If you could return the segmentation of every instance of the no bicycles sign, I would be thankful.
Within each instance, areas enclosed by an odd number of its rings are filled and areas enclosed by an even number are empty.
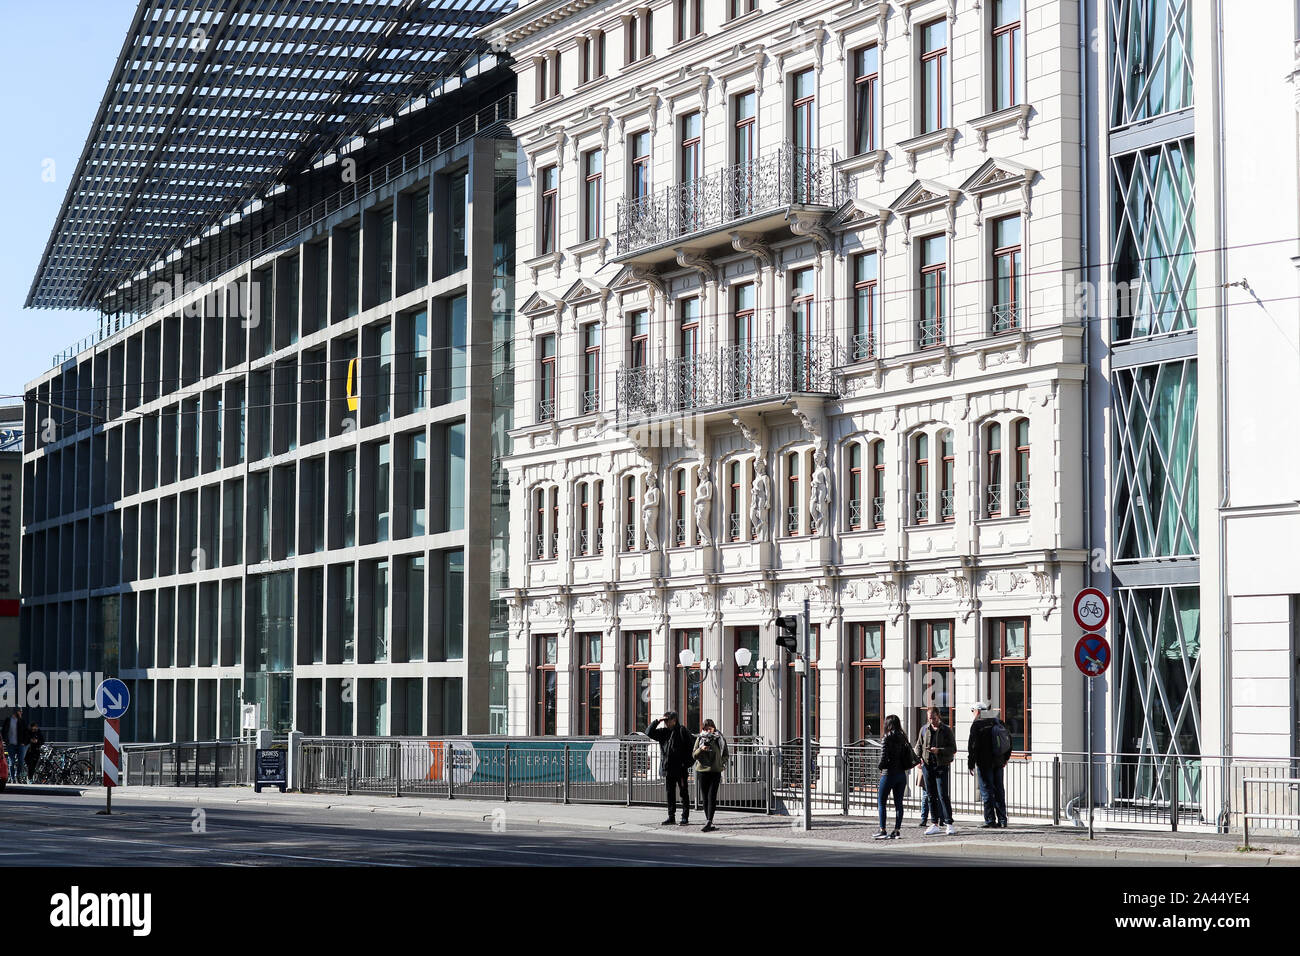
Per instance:
[[[1077,593],[1073,603],[1073,614],[1077,624],[1086,632],[1099,631],[1103,629],[1108,621],[1110,612],[1109,602],[1104,593],[1095,588],[1086,588]]]

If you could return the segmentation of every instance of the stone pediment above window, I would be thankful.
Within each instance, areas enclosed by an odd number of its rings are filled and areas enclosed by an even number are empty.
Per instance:
[[[1018,163],[994,157],[986,161],[962,185],[961,192],[970,197],[975,207],[975,223],[978,227],[982,221],[982,210],[986,197],[1016,190],[1021,192],[1022,211],[1026,216],[1029,212],[1032,184],[1037,175],[1037,171]]]
[[[866,200],[855,198],[845,204],[832,216],[827,225],[831,232],[842,232],[873,228],[877,229],[877,244],[883,249],[886,225],[894,214],[891,209],[877,205]]]
[[[770,51],[778,63],[777,84],[784,84],[785,62],[789,57],[811,51],[814,58],[814,66],[819,74],[821,70],[825,43],[831,35],[821,19],[812,22],[802,19],[797,19],[790,23],[789,27],[779,33],[770,47]]]
[[[763,85],[763,69],[768,59],[764,44],[748,45],[743,43],[735,45],[711,71],[711,75],[725,101],[728,86],[739,87],[747,86],[751,83],[757,88]]]
[[[694,96],[698,96],[700,111],[707,114],[708,104],[708,88],[710,81],[709,71],[705,67],[698,65],[684,65],[662,85],[661,92],[671,109],[676,109],[678,101]]]
[[[543,322],[550,317],[558,325],[563,307],[563,302],[549,293],[534,292],[517,311],[528,318],[530,328],[535,327],[539,322]]]
[[[659,110],[664,102],[657,87],[644,87],[639,86],[631,88],[614,106],[612,113],[617,124],[618,135],[621,139],[625,134],[625,130],[630,124],[634,133],[643,121],[648,121],[651,133],[657,132]]]
[[[567,138],[564,128],[549,124],[541,127],[531,139],[521,144],[527,158],[530,179],[535,179],[538,167],[549,165],[552,160],[561,170],[564,163],[564,148]]]
[[[1015,125],[1019,128],[1021,139],[1028,139],[1028,120],[1033,108],[1028,104],[1022,103],[970,120],[969,124],[977,133],[978,144],[981,150],[986,150],[989,132]]]
[[[609,287],[613,292],[621,294],[633,293],[641,289],[647,289],[653,304],[655,294],[667,296],[667,286],[663,276],[654,269],[633,265],[622,268],[609,283]]]
[[[541,272],[547,269],[553,269],[558,280],[564,256],[557,251],[524,261],[524,265],[530,270],[532,282],[536,283]]]
[[[560,299],[566,303],[575,306],[604,300],[608,297],[610,290],[606,287],[595,284],[585,279],[579,279],[573,283]]]
[[[573,257],[575,264],[580,266],[584,259],[597,256],[602,267],[605,263],[611,243],[607,237],[602,236],[568,247],[568,251]]]
[[[889,15],[890,7],[888,0],[860,0],[852,5],[845,5],[839,9],[849,9],[844,15],[831,21],[831,26],[835,30],[842,48],[845,43],[845,34],[873,25],[880,33],[879,42],[883,47],[885,39],[885,24]]]
[[[904,221],[906,241],[910,241],[912,218],[918,215],[941,210],[946,212],[949,232],[955,232],[955,208],[962,192],[931,180],[916,180],[891,204],[890,209]]]
[[[570,123],[567,133],[575,142],[583,137],[599,132],[602,138],[602,147],[608,149],[609,132],[611,124],[611,112],[608,107],[596,108],[589,106],[576,120]]]
[[[836,168],[846,176],[852,177],[873,171],[877,174],[878,181],[883,182],[885,164],[888,158],[888,152],[883,149],[878,149],[845,158],[836,163]]]
[[[917,156],[942,146],[949,161],[953,158],[954,146],[957,130],[951,126],[929,132],[898,143],[899,147],[907,157],[909,172],[916,173]]]

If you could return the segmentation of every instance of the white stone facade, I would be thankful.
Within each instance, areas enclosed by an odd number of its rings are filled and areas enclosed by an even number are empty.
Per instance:
[[[643,714],[687,709],[678,654],[683,642],[711,664],[700,686],[700,717],[714,717],[725,732],[779,743],[794,738],[792,670],[776,649],[774,618],[809,606],[816,627],[817,735],[825,747],[879,734],[879,715],[897,713],[915,731],[932,680],[922,635],[952,622],[947,698],[962,738],[970,705],[1014,679],[991,646],[1003,621],[1025,622],[1029,650],[1006,667],[1029,675],[1029,717],[1019,719],[1027,752],[1081,749],[1083,698],[1068,602],[1083,581],[1082,329],[1064,294],[1080,265],[1078,32],[1075,5],[1025,0],[1014,63],[1018,102],[995,108],[994,3],[941,0],[895,3],[703,2],[698,35],[677,40],[681,23],[692,33],[693,5],[534,1],[497,24],[493,36],[517,61],[520,92],[515,426],[510,482],[511,548],[510,733],[607,734],[635,732]],[[943,24],[948,71],[939,82],[950,114],[925,133],[923,48],[930,24]],[[1010,320],[994,278],[997,220],[1018,222],[1021,283]],[[859,153],[855,117],[859,49],[878,50],[876,140]],[[757,686],[757,726],[741,724],[736,648],[757,630],[757,659],[778,662]],[[924,323],[923,269],[941,258],[942,306]],[[882,628],[881,655],[855,663],[854,624]],[[875,293],[855,291],[860,254],[877,255]],[[648,142],[648,192],[633,206],[638,145]],[[771,170],[791,178],[774,202],[752,198]],[[855,688],[883,679],[882,702],[855,700]],[[588,720],[594,674],[600,673],[600,720]],[[873,314],[866,335],[857,301],[871,294]],[[754,131],[737,129],[747,110],[754,93]],[[645,310],[646,342],[635,341],[638,311]],[[649,632],[649,661],[635,651],[641,632]],[[600,192],[587,186],[601,150]],[[604,76],[592,62],[604,36]],[[640,58],[627,62],[633,28]],[[752,300],[753,320],[736,320]],[[549,246],[542,227],[557,222]]]

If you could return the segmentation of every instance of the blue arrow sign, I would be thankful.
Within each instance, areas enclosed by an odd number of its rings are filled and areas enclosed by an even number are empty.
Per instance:
[[[130,698],[129,690],[122,680],[115,678],[110,678],[103,681],[98,687],[96,693],[96,708],[102,716],[108,719],[117,719],[124,715],[129,706]]]

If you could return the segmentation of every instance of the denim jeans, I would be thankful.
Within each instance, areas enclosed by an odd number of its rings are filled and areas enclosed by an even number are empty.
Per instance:
[[[996,823],[1005,827],[1007,823],[1004,783],[1004,767],[978,767],[977,771],[979,779],[980,793],[983,803],[985,823]]]
[[[894,831],[900,830],[903,814],[903,794],[906,787],[907,779],[907,772],[900,771],[895,773],[882,772],[878,788],[878,807],[881,832],[886,829],[886,798],[892,791],[895,810],[895,820]]]
[[[10,744],[5,744],[9,768],[9,782],[15,782],[19,776],[25,773],[25,757],[28,745]]]
[[[953,823],[950,798],[950,767],[932,767],[926,764],[923,768],[926,802],[933,811],[934,824],[949,825]]]
[[[921,806],[920,810],[921,814],[921,820],[923,824],[929,821],[929,792],[924,788],[922,792]]]

